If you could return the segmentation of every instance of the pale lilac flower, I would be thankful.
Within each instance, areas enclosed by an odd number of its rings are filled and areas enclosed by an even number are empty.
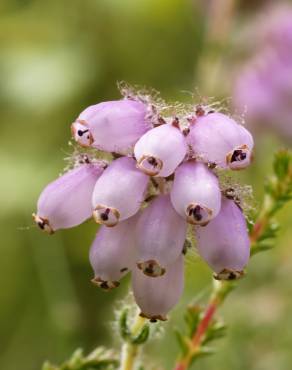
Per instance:
[[[287,49],[287,46],[292,45],[292,6],[288,3],[278,2],[274,4],[270,3],[266,8],[264,8],[254,21],[254,25],[250,27],[252,32],[257,31],[257,36],[254,40],[259,48],[262,45],[271,45],[285,49]]]
[[[92,197],[92,203],[94,211],[93,215],[97,223],[103,224],[107,226],[115,226],[118,222],[126,219],[134,215],[139,209],[143,201],[148,182],[148,176],[147,176],[136,168],[136,163],[133,158],[123,157],[113,161],[96,183]]]
[[[221,202],[221,194],[217,177],[209,170],[205,164],[193,161],[189,161],[180,165],[175,172],[174,182],[171,191],[171,202],[176,210],[186,221],[190,223],[204,226],[219,213]]]
[[[100,103],[89,107],[83,111],[72,125],[72,132],[73,136],[78,143],[83,146],[92,146],[103,151],[123,153],[127,152],[145,132],[151,128],[151,123],[146,119],[147,111],[147,106],[139,101],[124,99],[125,100],[112,101]]]
[[[92,280],[93,283],[106,290],[117,287],[121,278],[134,268],[136,259],[135,242],[134,233],[130,231],[136,227],[137,215],[136,215],[128,219],[119,223],[116,227],[112,229],[105,226],[101,226],[91,247],[89,256],[91,265],[94,271],[94,277]]]
[[[195,157],[224,169],[228,169],[237,170],[245,168],[250,164],[253,147],[253,139],[250,133],[241,125],[237,123],[231,118],[224,114],[215,112],[198,118],[192,126],[189,135],[187,136],[187,140],[192,149]]]
[[[242,276],[244,269],[248,262],[250,254],[250,243],[245,218],[242,211],[234,201],[223,197],[220,213],[204,228],[198,227],[195,228],[197,239],[197,247],[200,255],[216,273],[215,278],[220,279],[234,279]]]
[[[80,224],[92,216],[92,210],[91,199],[93,190],[96,182],[103,172],[103,166],[100,164],[83,164],[78,167],[69,171],[47,186],[42,192],[38,200],[37,209],[37,213],[33,215],[35,221],[39,227],[50,234],[59,229],[69,228]]]
[[[137,268],[133,270],[132,279],[132,284],[135,300],[141,310],[141,316],[149,318],[152,321],[161,320],[165,320],[167,319],[166,315],[177,303],[182,295],[184,283],[184,276],[183,255],[181,254],[174,263],[170,265],[164,275],[156,278],[152,278],[145,275]]]
[[[277,4],[263,10],[261,15],[255,19],[255,23],[249,27],[253,35],[255,35],[254,46],[248,59],[240,66],[236,72],[236,76],[233,87],[233,100],[236,110],[244,114],[246,119],[250,126],[265,130],[270,127],[286,140],[291,141],[292,135],[292,77],[292,5]]]
[[[156,277],[164,274],[170,264],[174,262],[182,252],[184,243],[186,236],[186,222],[176,212],[171,204],[169,195],[160,195],[154,199],[146,209],[144,209],[138,220],[136,229],[137,239],[136,243],[137,249],[137,265],[145,274],[152,277]]]
[[[182,162],[186,154],[187,148],[184,137],[180,129],[171,124],[164,124],[149,131],[142,136],[135,145],[134,152],[139,169],[150,176],[159,176],[166,177],[172,174],[177,166]]]
[[[288,50],[270,49],[263,50],[256,55],[255,59],[248,62],[239,73],[234,85],[234,103],[237,110],[245,112],[245,116],[249,123],[260,127],[265,128],[269,127],[275,130],[281,135],[288,139],[292,137],[292,111],[291,107],[292,95],[292,52]]]

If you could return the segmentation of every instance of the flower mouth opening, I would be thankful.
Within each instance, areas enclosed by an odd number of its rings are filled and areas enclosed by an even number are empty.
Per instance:
[[[117,281],[113,281],[107,280],[109,281],[104,280],[99,277],[94,277],[91,281],[93,284],[106,291],[108,291],[118,287],[121,284]]]
[[[84,147],[88,147],[92,145],[94,141],[92,134],[90,132],[86,121],[82,120],[76,120],[76,121],[72,123],[71,128],[72,136],[73,136],[75,140],[79,145]]]
[[[142,312],[139,315],[144,318],[149,319],[150,322],[152,323],[156,323],[158,321],[167,321],[167,317],[162,315],[149,315]]]
[[[227,164],[230,169],[235,170],[240,170],[246,168],[250,163],[250,156],[251,158],[249,146],[245,145],[236,148],[232,151],[227,154],[226,159]]]
[[[93,212],[93,216],[96,222],[96,223],[104,225],[108,227],[113,227],[118,224],[120,218],[120,214],[118,210],[117,209],[101,205],[98,205]]]
[[[190,204],[187,208],[186,210],[187,222],[194,225],[206,226],[210,221],[212,217],[212,213],[214,213],[209,208],[196,204]]]
[[[237,280],[241,278],[245,275],[245,272],[243,271],[227,269],[223,269],[220,273],[214,273],[213,276],[215,280]]]
[[[163,163],[160,159],[150,155],[143,155],[139,161],[137,162],[137,166],[141,171],[150,176],[155,176],[159,174],[163,167]]]
[[[54,232],[54,231],[50,224],[48,219],[41,217],[33,213],[32,216],[34,221],[41,230],[49,234],[53,234]]]
[[[158,277],[164,275],[166,271],[157,261],[153,260],[147,260],[149,261],[139,262],[137,263],[137,267],[146,275],[150,277]]]

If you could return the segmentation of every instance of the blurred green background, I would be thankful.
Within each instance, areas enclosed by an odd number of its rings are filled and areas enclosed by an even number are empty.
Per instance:
[[[215,20],[207,11],[212,1],[177,0],[0,0],[0,101],[1,123],[0,148],[1,177],[0,186],[0,274],[1,278],[0,299],[0,368],[4,370],[39,370],[45,359],[58,363],[66,359],[78,345],[88,351],[99,345],[119,345],[110,328],[115,309],[128,290],[127,278],[118,290],[106,294],[90,284],[92,272],[88,262],[88,250],[97,228],[92,221],[71,230],[60,231],[51,237],[38,232],[31,219],[39,193],[46,184],[57,176],[64,166],[63,158],[69,153],[70,124],[84,107],[100,101],[118,98],[117,81],[124,80],[130,83],[149,86],[161,91],[163,97],[172,100],[190,101],[192,91],[196,102],[200,96],[212,96],[218,99],[230,98],[232,89],[232,73],[245,51],[235,42],[242,29],[256,13],[261,11],[264,1],[218,1],[227,13]],[[219,342],[217,354],[201,362],[193,368],[213,370],[268,370],[292,368],[292,286],[291,282],[292,264],[292,204],[279,214],[283,229],[275,250],[255,257],[250,263],[248,275],[228,300],[221,313],[229,327],[228,336]],[[199,291],[211,287],[210,270],[198,258],[188,258],[185,293],[170,322],[164,325],[166,333],[163,338],[153,340],[147,347],[151,363],[170,368],[175,358],[176,344],[172,329],[181,323],[183,308]],[[256,134],[257,146],[254,165],[239,177],[245,182],[254,186],[256,204],[260,202],[265,177],[271,169],[273,151],[283,145],[278,134],[264,131]]]

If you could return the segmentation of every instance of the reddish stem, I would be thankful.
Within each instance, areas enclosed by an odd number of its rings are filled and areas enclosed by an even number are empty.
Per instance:
[[[192,339],[192,342],[194,346],[195,347],[201,346],[200,345],[204,335],[207,330],[216,310],[218,305],[216,301],[212,302],[210,302],[205,311],[204,316],[200,323],[199,324],[197,329]]]
[[[174,370],[186,370],[188,366],[189,365],[184,362],[178,362],[175,367]]]
[[[212,320],[218,306],[218,301],[216,300],[212,300],[208,305],[205,310],[204,315],[197,328],[197,329],[192,338],[192,343],[193,351],[200,347],[203,338]],[[174,370],[187,370],[190,364],[192,357],[192,353],[189,352],[187,355],[176,364]]]
[[[250,235],[251,244],[257,241],[262,232],[264,225],[264,224],[262,220],[258,220],[260,221],[256,222]]]

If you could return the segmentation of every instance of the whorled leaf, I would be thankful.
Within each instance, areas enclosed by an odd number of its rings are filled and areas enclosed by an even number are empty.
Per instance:
[[[71,358],[59,366],[46,362],[45,362],[41,370],[113,370],[119,368],[119,361],[116,354],[111,350],[109,350],[103,347],[99,347],[86,356],[85,357],[82,349],[78,349],[72,354]]]

